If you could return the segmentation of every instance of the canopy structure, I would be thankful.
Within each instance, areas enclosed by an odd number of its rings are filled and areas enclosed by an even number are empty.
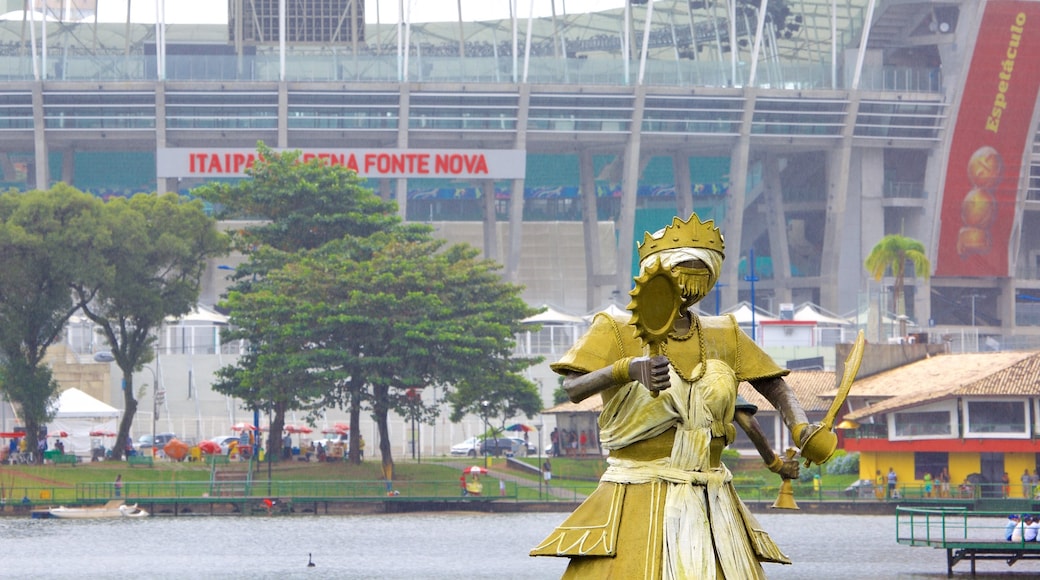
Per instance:
[[[825,324],[848,325],[852,323],[849,320],[835,316],[829,315],[822,312],[819,308],[812,304],[806,303],[796,310],[794,313],[793,319],[797,321],[812,321],[821,324]]]
[[[563,325],[584,324],[585,320],[582,317],[565,313],[547,305],[543,305],[545,311],[530,317],[521,320],[521,324]]]
[[[93,446],[91,432],[115,432],[121,411],[73,387],[61,392],[54,407],[54,419],[48,424],[48,432],[54,433],[61,432],[68,433],[64,439],[65,452],[83,457],[89,457]]]
[[[737,307],[726,312],[726,314],[732,314],[735,318],[738,324],[744,325],[752,323],[752,308],[745,302],[741,302]],[[760,309],[756,307],[754,313],[754,322],[778,320],[778,318],[769,314],[765,313]]]

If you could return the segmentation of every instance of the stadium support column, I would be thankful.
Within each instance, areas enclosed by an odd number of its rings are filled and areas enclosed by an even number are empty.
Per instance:
[[[595,184],[594,166],[592,152],[588,149],[582,149],[579,153],[579,168],[582,209],[583,235],[585,254],[586,280],[586,309],[590,311],[602,305],[598,299],[600,285],[611,284],[610,280],[601,280],[599,275],[601,262],[598,219],[597,196]]]
[[[859,93],[853,90],[850,94],[842,140],[839,147],[827,149],[827,198],[825,224],[820,270],[820,306],[835,312],[840,309],[840,296],[844,286],[841,282],[841,245],[842,231],[846,224],[846,211],[852,152],[852,141],[859,105]],[[859,289],[857,279],[855,291]]]
[[[410,91],[409,86],[405,83],[400,83],[400,95],[398,121],[398,130],[397,147],[402,150],[408,148],[409,139],[408,130],[409,123]],[[408,182],[407,178],[398,178],[395,182],[395,200],[398,206],[398,213],[401,219],[406,219],[407,213],[407,200]]]
[[[278,148],[285,149],[289,148],[288,139],[288,97],[287,82],[283,79],[278,82],[278,94],[277,113],[278,117],[277,124],[277,138]]]
[[[672,155],[673,172],[675,176],[675,188],[677,215],[685,219],[694,211],[693,207],[692,190],[692,182],[690,170],[689,156],[684,152],[677,152]]]
[[[616,290],[620,296],[626,296],[631,287],[633,274],[632,265],[635,246],[634,224],[640,168],[641,142],[641,129],[645,100],[645,86],[639,85],[634,88],[633,109],[629,138],[626,144],[622,164],[622,195],[617,227],[618,233],[616,284]]]
[[[513,179],[510,195],[509,216],[509,238],[507,246],[507,255],[505,277],[507,281],[515,283],[519,281],[519,269],[522,239],[522,234],[525,179]],[[519,85],[516,134],[514,149],[526,152],[527,119],[529,114],[530,94],[530,84],[524,83]]]
[[[42,82],[34,82],[32,91],[33,129],[34,143],[34,172],[32,176],[27,176],[27,180],[31,178],[33,182],[29,187],[42,190],[48,189],[49,185],[48,154],[45,129],[44,112],[42,90],[43,86]]]
[[[497,246],[496,194],[494,180],[482,180],[478,185],[482,189],[484,205],[484,214],[483,235],[484,255],[485,259],[500,261]]]
[[[726,253],[729,258],[723,262],[723,272],[720,280],[722,284],[723,308],[736,304],[739,293],[738,273],[740,258],[744,251],[742,247],[742,235],[747,189],[747,176],[750,159],[750,130],[757,92],[748,87],[745,91],[745,101],[740,133],[730,155],[730,183],[728,188],[726,210],[723,221],[725,225],[721,228],[727,243]]]
[[[167,147],[166,115],[165,96],[165,83],[161,81],[157,81],[155,85],[155,129],[156,151],[161,151]],[[177,184],[179,178],[157,178],[156,190],[159,195],[178,190]]]
[[[773,274],[775,282],[775,298],[780,302],[792,302],[790,249],[787,234],[787,226],[784,210],[782,186],[779,171],[779,158],[773,154],[768,154],[765,160],[764,173],[765,189],[763,193],[763,199],[766,205],[765,217],[770,241],[770,254],[773,265]]]

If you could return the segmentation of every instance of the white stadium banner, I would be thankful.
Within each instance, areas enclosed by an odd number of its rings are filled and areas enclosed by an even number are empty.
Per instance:
[[[367,178],[521,179],[525,177],[526,151],[495,149],[483,150],[461,149],[374,149],[300,149],[303,162],[316,158],[325,159],[329,164],[345,166],[357,171],[358,175]],[[256,150],[245,148],[161,148],[157,150],[157,178],[233,178],[246,177],[245,171],[258,157]]]

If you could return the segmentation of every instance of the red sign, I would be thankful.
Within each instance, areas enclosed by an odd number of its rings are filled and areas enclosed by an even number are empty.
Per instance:
[[[941,227],[935,276],[1004,277],[1009,275],[1009,242],[1015,216],[1016,202],[1024,155],[1030,135],[1030,123],[1040,84],[1040,68],[1033,60],[1040,51],[1040,4],[1034,2],[990,0],[986,5],[960,103],[947,166],[941,214]]]

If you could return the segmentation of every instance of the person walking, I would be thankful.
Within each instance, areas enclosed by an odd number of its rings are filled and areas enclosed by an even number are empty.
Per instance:
[[[552,477],[551,464],[548,458],[546,458],[542,466],[542,474],[545,485],[547,490],[548,490]]]
[[[114,494],[117,498],[121,497],[123,485],[122,481],[121,474],[117,474],[114,484]]]
[[[897,474],[891,466],[887,475],[887,489],[886,498],[891,499],[896,496]]]
[[[939,484],[938,495],[941,497],[950,497],[950,476],[948,468],[944,467],[938,477]]]

